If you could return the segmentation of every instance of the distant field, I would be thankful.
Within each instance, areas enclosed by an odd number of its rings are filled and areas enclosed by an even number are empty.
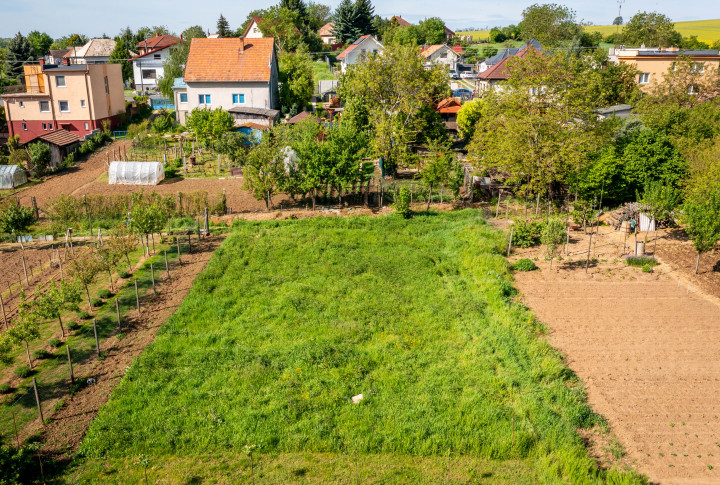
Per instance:
[[[707,20],[676,22],[675,27],[680,34],[684,36],[696,35],[699,40],[711,43],[720,39],[720,19]],[[584,28],[590,32],[599,31],[604,35],[608,35],[617,31],[617,26],[611,25],[591,25]],[[474,31],[456,32],[457,35],[472,35],[474,40],[481,41],[489,39],[489,30],[481,30],[479,31]]]
[[[503,253],[504,235],[492,229],[477,211],[421,214],[408,221],[399,217],[323,218],[241,224],[216,253],[180,308],[162,328],[154,343],[136,360],[90,428],[81,451],[84,456],[66,476],[67,483],[138,483],[143,469],[136,464],[143,456],[149,459],[153,479],[168,483],[248,483],[250,470],[244,446],[255,445],[259,483],[441,483],[626,485],[643,482],[631,473],[599,470],[575,430],[603,424],[587,405],[582,385],[540,334],[541,328],[523,306],[513,302],[514,292]],[[364,395],[360,404],[352,404],[351,396]]]

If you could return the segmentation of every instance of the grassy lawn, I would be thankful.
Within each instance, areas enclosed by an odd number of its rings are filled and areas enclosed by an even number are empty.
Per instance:
[[[320,80],[333,80],[338,79],[330,70],[326,62],[312,62],[313,81],[316,85]]]
[[[467,483],[641,483],[631,472],[599,471],[574,429],[595,425],[602,421],[587,407],[582,386],[540,335],[542,329],[524,307],[512,301],[514,291],[502,251],[504,235],[490,228],[475,210],[449,213],[420,215],[409,221],[396,217],[321,218],[292,221],[242,222],[217,252],[179,309],[163,327],[152,345],[137,359],[92,425],[81,448],[82,456],[64,477],[71,483],[137,480],[142,471],[136,464],[140,456],[148,457],[153,478],[173,483],[246,480],[250,472],[245,446],[255,446],[255,473],[262,483],[362,481],[366,483]],[[352,404],[351,397],[364,394],[360,404]]]

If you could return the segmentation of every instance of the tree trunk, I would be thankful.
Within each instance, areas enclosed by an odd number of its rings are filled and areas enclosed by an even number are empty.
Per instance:
[[[32,361],[30,355],[29,349],[29,345],[27,340],[23,340],[26,345],[26,353],[28,361],[29,367],[31,369],[33,369]]]
[[[109,277],[110,281],[111,290],[114,294],[114,288],[112,276],[112,271],[110,270],[108,270]]]
[[[700,258],[701,253],[699,251],[697,257],[696,261],[695,274],[698,274]]]
[[[58,318],[61,330],[61,336],[64,340],[65,336],[65,332],[63,324],[61,317],[62,316],[58,316]]]
[[[87,300],[88,298],[89,308],[91,312],[93,309],[91,302],[90,296],[89,294],[89,290],[87,285],[85,285]]]
[[[369,195],[370,185],[370,181],[368,180],[364,194],[364,205],[367,209],[369,206]]]
[[[429,186],[428,198],[426,206],[426,211],[429,211],[430,204],[431,202],[432,188],[433,188],[431,183]]]
[[[314,188],[312,192],[312,197],[311,195],[312,203],[312,210],[314,211],[316,207],[316,199],[317,189]]]
[[[656,224],[654,233],[654,244],[653,255],[653,259],[658,259],[656,258],[657,244],[657,238],[658,240],[657,231],[657,221]]]

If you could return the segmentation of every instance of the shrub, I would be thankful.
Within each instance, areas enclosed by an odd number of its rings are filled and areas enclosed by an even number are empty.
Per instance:
[[[5,383],[0,383],[0,394],[9,394],[12,390],[11,386],[9,384]]]
[[[400,188],[398,193],[396,202],[395,202],[394,206],[396,213],[407,219],[412,217],[413,213],[410,206],[411,195],[409,189],[405,186]]]
[[[33,359],[44,359],[49,358],[51,354],[44,349],[37,349],[39,350],[35,350],[32,354]]]
[[[523,272],[536,270],[538,268],[533,261],[527,258],[524,258],[517,261],[510,266],[511,270],[515,271],[519,271]]]
[[[30,207],[19,206],[21,205],[12,203],[0,213],[0,231],[7,233],[24,232],[34,221],[34,210]]]
[[[179,169],[176,165],[168,163],[164,169],[164,174],[166,179],[170,179],[176,177],[179,171]]]
[[[31,144],[28,147],[32,164],[32,175],[36,177],[44,175],[47,170],[51,160],[51,154],[50,147],[45,143],[39,141]]]
[[[65,157],[62,163],[62,167],[64,168],[68,168],[74,165],[76,160],[75,156],[75,152],[72,152]]]
[[[67,328],[72,331],[74,331],[80,328],[81,327],[79,323],[75,321],[72,321],[67,324]]]
[[[56,348],[62,345],[62,341],[56,338],[51,338],[47,343],[48,346]]]
[[[650,273],[654,270],[653,269],[652,265],[648,264],[646,264],[642,266],[642,271],[646,273]]]
[[[641,268],[647,265],[651,268],[659,263],[653,258],[645,256],[635,257],[636,256],[631,256],[625,259],[628,266],[639,267]]]
[[[119,277],[125,279],[130,277],[130,273],[124,270],[122,270],[118,272]]]
[[[519,219],[514,221],[512,244],[517,247],[526,248],[540,244],[544,223],[540,222],[532,221],[528,219]]]
[[[87,320],[92,316],[86,311],[80,311],[76,313],[77,317],[81,319],[82,320]]]
[[[112,298],[113,294],[110,290],[106,289],[101,289],[98,293],[98,297],[104,299]]]
[[[31,375],[32,374],[32,370],[27,366],[22,365],[24,366],[15,367],[14,372],[14,373],[17,377],[21,378],[25,378]]]
[[[102,299],[98,298],[92,298],[90,302],[92,306],[92,307],[96,308],[101,306],[105,303],[104,302]]]

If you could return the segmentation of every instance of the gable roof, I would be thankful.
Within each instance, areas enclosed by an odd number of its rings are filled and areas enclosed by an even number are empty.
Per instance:
[[[378,45],[382,47],[381,43],[371,35],[364,35],[359,38],[352,44],[345,49],[341,54],[337,56],[337,59],[342,59],[344,58],[355,49],[366,41],[371,37]]]
[[[445,28],[445,33],[447,37],[453,37],[455,36],[455,32],[446,27]]]
[[[453,114],[459,112],[462,106],[454,97],[449,97],[444,99],[439,102],[437,107],[437,111],[444,114]]]
[[[56,59],[62,57],[70,51],[69,47],[64,49],[53,49],[49,50],[49,55]]]
[[[159,52],[172,46],[184,41],[180,40],[177,43],[171,44],[151,50],[147,51],[145,54],[137,55],[133,55],[130,60],[132,61],[133,60],[142,58]]]
[[[50,143],[59,146],[63,146],[70,145],[74,143],[78,143],[81,141],[80,137],[64,129],[58,129],[58,130],[44,134],[37,138]]]
[[[287,123],[290,124],[296,124],[312,115],[311,114],[311,113],[306,111],[302,111],[288,120]]]
[[[464,50],[462,46],[460,45],[449,46],[455,52],[461,55],[464,54]]]
[[[333,32],[335,24],[333,22],[329,22],[320,28],[317,32],[318,36],[333,36],[334,34]]]
[[[478,75],[478,79],[493,80],[505,80],[509,78],[509,69],[506,64],[511,57],[515,57],[522,58],[526,56],[530,50],[540,53],[532,44],[528,44],[519,50],[516,55],[506,57],[483,72]]]
[[[456,51],[445,44],[440,44],[436,45],[431,45],[426,47],[421,53],[422,57],[428,58],[437,52],[445,48],[454,53],[456,53]]]
[[[411,25],[413,25],[412,24],[401,17],[399,16],[393,16],[391,19],[391,23],[392,21],[392,20],[396,20],[399,26],[407,27]]]
[[[89,40],[86,44],[80,47],[72,47],[63,57],[74,58],[99,57],[109,57],[115,48],[116,42],[112,39],[104,39],[98,38]]]
[[[257,24],[259,29],[259,25],[263,18],[261,17],[253,17],[247,25],[243,33],[242,37],[246,37],[249,32],[249,31],[253,24]]]
[[[184,79],[187,82],[269,82],[272,74],[272,65],[275,61],[274,38],[255,38],[251,39],[239,38],[192,38]]]
[[[489,66],[496,64],[507,57],[515,56],[522,50],[522,46],[517,48],[505,48],[503,49],[495,55],[485,60],[484,63]],[[541,45],[537,40],[531,39],[527,45],[531,45],[539,52],[544,51]]]
[[[157,35],[153,37],[143,41],[139,42],[136,47],[139,49],[144,48],[151,50],[159,49],[167,47],[171,45],[176,44],[182,41],[182,39],[169,35],[163,34],[165,35]]]

